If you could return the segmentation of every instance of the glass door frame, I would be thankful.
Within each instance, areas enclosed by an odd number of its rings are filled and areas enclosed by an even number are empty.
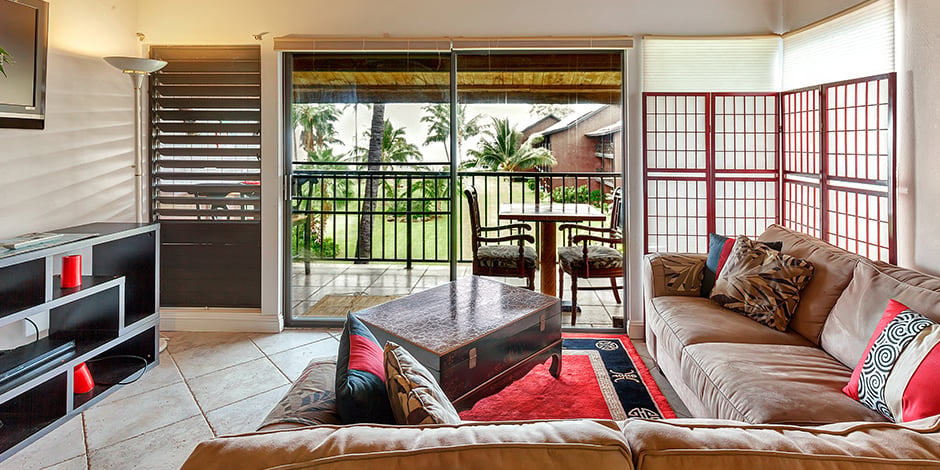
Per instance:
[[[516,54],[558,52],[597,52],[620,53],[620,109],[622,127],[620,132],[621,162],[620,177],[623,187],[621,230],[624,235],[624,269],[622,280],[620,312],[624,319],[622,327],[614,328],[565,327],[563,331],[580,332],[628,334],[628,319],[627,310],[630,303],[629,252],[629,242],[627,229],[631,215],[630,207],[628,141],[629,126],[628,63],[630,48],[585,49],[560,47],[540,49],[451,49],[449,53],[450,61],[450,122],[451,130],[449,134],[450,182],[450,203],[448,261],[450,280],[455,280],[457,276],[460,222],[457,216],[462,199],[457,189],[459,180],[458,137],[454,129],[457,118],[459,89],[457,79],[459,57],[463,54],[476,54],[487,53]],[[293,84],[292,57],[296,54],[340,52],[346,53],[370,51],[280,51],[278,58],[280,62],[280,113],[284,170],[282,181],[281,209],[282,223],[282,269],[283,283],[281,291],[284,327],[312,327],[335,328],[342,327],[344,319],[298,319],[291,316],[293,263],[291,248],[292,185],[293,171],[292,157],[294,152],[293,132],[287,129],[291,120],[291,111]],[[403,54],[407,55],[408,51],[396,51]]]

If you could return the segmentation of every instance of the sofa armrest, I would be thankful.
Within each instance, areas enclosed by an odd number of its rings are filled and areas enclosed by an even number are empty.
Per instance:
[[[940,468],[940,416],[903,424],[860,422],[843,423],[814,427],[782,425],[750,424],[726,420],[683,419],[677,420],[630,420],[622,425],[624,435],[630,447],[635,467],[640,470],[722,468],[799,469],[883,469]]]
[[[706,254],[680,253],[653,253],[645,256],[644,263],[644,286],[646,299],[662,296],[700,296],[701,287],[706,258]]]

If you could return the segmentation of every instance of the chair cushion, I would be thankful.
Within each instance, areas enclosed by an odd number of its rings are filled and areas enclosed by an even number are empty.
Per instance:
[[[604,245],[588,245],[588,264],[591,269],[611,269],[622,268],[623,264],[623,257],[622,253],[615,249]],[[583,246],[566,246],[558,249],[558,254],[561,266],[564,271],[568,273],[584,270],[583,253]]]
[[[518,264],[519,250],[517,245],[482,245],[477,250],[477,257],[478,263],[481,267],[492,268],[509,269],[516,268]],[[537,262],[537,255],[534,249],[530,246],[525,246],[523,254],[525,269],[535,269]]]
[[[397,424],[408,425],[437,424],[459,424],[461,420],[455,409],[431,373],[404,348],[389,340],[386,344],[384,351],[386,373],[387,377],[386,384],[389,399]]]

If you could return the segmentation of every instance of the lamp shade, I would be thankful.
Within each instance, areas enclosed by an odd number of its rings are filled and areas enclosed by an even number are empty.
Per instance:
[[[105,61],[114,67],[121,70],[126,73],[139,73],[146,74],[158,71],[167,65],[167,62],[159,60],[134,57],[114,56],[104,57]]]

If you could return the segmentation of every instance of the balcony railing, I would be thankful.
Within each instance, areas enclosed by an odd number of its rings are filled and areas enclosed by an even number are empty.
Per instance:
[[[459,207],[451,207],[451,175],[444,165],[408,164],[383,165],[381,170],[368,170],[368,163],[343,163],[344,170],[306,162],[296,162],[292,180],[292,246],[295,259],[318,260],[403,262],[448,263],[450,216],[458,216],[457,254],[458,262],[469,262],[472,258],[467,207],[462,191],[464,185],[474,185],[480,194],[481,216],[483,225],[498,225],[498,205],[505,203],[549,202],[558,204],[575,203],[592,203],[606,211],[607,197],[621,181],[619,173],[594,172],[584,173],[460,171],[457,176]],[[372,221],[371,254],[363,256],[358,242],[363,219]]]

